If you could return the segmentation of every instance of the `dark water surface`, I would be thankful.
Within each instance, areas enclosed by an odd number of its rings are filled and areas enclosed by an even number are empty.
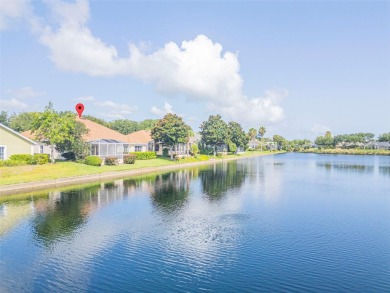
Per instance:
[[[0,198],[0,292],[192,292],[207,291],[230,292],[390,292],[390,157],[299,154],[286,154],[245,159],[136,179],[123,179],[111,183],[91,185],[85,188],[44,192],[30,197],[12,200]]]

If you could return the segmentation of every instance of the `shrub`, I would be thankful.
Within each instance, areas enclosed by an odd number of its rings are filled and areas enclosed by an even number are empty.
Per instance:
[[[42,164],[47,164],[49,161],[49,155],[47,154],[34,154],[33,159],[36,163],[37,164],[41,165]]]
[[[128,154],[130,155],[125,155],[123,159],[124,164],[134,164],[136,160],[136,155],[134,154]]]
[[[18,166],[27,165],[27,162],[25,161],[17,160],[13,160],[10,159],[6,160],[0,160],[0,167],[9,167]]]
[[[132,153],[136,155],[136,159],[138,160],[142,160],[155,159],[157,157],[155,152],[150,151],[148,152],[133,152],[135,153]]]
[[[102,159],[100,157],[96,156],[87,156],[85,159],[85,164],[87,165],[96,166],[100,166],[102,162]]]
[[[25,162],[25,164],[33,165],[38,164],[45,164],[49,162],[49,155],[47,154],[36,154],[32,155],[28,154],[16,154],[10,156],[10,160],[15,161],[20,161]]]
[[[9,160],[18,161],[24,161],[28,164],[35,164],[34,160],[33,155],[29,154],[15,154],[10,156]]]
[[[196,157],[196,156],[199,152],[199,149],[197,144],[192,144],[191,147],[191,154]]]
[[[218,153],[220,152],[216,153],[216,157],[222,157],[222,153]]]
[[[107,165],[118,165],[119,161],[118,163],[118,158],[116,157],[106,157],[104,161],[104,164]]]
[[[164,148],[163,151],[163,155],[164,157],[168,157],[169,155],[169,149],[168,148]]]

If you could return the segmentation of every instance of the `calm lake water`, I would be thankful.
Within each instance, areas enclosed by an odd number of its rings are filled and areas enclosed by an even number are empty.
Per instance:
[[[207,291],[230,292],[330,292],[390,292],[390,157],[299,154],[285,154],[245,159],[135,179],[123,179],[114,182],[52,192],[44,192],[31,196],[12,200],[0,198],[0,292],[192,292]]]

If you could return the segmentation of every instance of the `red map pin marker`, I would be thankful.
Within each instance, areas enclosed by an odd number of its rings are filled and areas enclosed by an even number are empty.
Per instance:
[[[81,116],[84,110],[84,105],[82,103],[78,103],[75,108],[76,108],[76,110],[78,114],[79,118],[81,118]]]

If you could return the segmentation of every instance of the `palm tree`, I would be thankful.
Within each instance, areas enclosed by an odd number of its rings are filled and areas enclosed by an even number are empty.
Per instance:
[[[258,130],[260,137],[261,135],[261,152],[262,150],[263,142],[263,138],[266,132],[266,128],[263,126],[262,125],[259,129],[259,132]]]

